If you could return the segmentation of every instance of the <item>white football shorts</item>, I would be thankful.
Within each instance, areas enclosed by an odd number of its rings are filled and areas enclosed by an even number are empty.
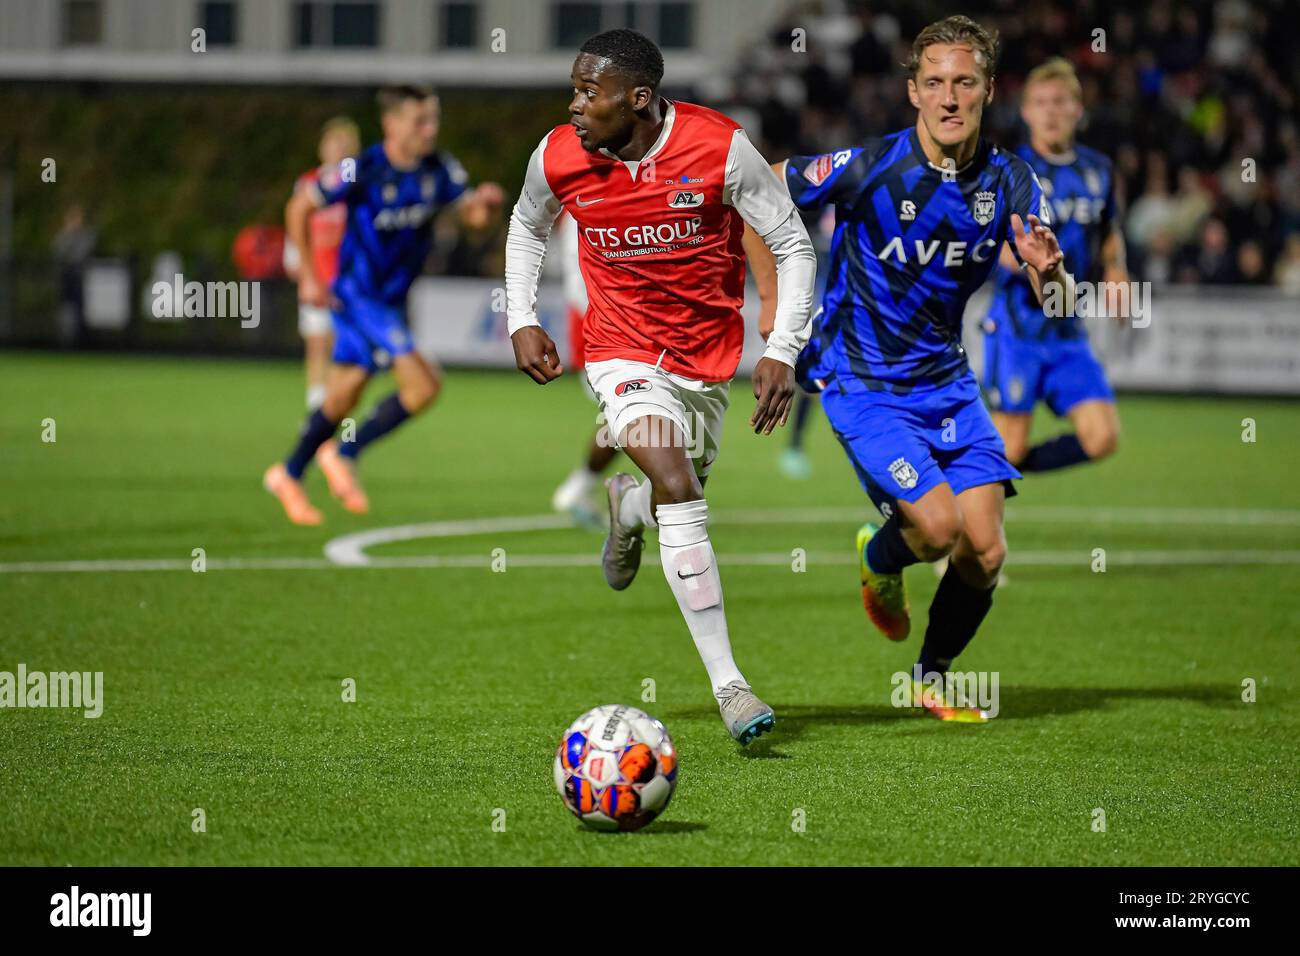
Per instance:
[[[588,383],[597,396],[611,439],[622,445],[624,441],[645,444],[655,441],[671,442],[672,436],[655,434],[646,422],[637,420],[652,416],[669,419],[678,425],[684,440],[684,452],[691,458],[696,474],[702,477],[708,474],[719,452],[725,415],[729,402],[729,382],[705,382],[670,373],[644,362],[614,359],[588,363],[585,367]],[[630,428],[641,429],[642,435],[623,434]]]

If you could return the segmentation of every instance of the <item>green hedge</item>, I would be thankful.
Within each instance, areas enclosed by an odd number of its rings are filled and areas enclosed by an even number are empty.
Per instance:
[[[20,84],[0,88],[0,165],[13,172],[15,199],[14,253],[22,259],[46,255],[67,206],[86,205],[100,231],[100,254],[149,256],[167,248],[226,269],[234,233],[250,222],[279,222],[293,179],[314,163],[318,129],[325,120],[342,112],[358,120],[366,143],[378,139],[378,121],[371,89],[346,89],[83,84]],[[513,196],[521,185],[527,157],[548,128],[566,120],[567,88],[562,78],[553,91],[442,90],[444,119],[440,145],[459,156],[475,181],[496,180]],[[57,182],[42,182],[42,163],[47,157],[56,160]]]

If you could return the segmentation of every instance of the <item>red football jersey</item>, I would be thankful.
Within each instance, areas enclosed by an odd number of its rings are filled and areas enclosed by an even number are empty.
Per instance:
[[[347,203],[340,202],[313,211],[309,216],[308,227],[314,269],[317,279],[328,288],[337,276],[339,253],[347,223]],[[295,190],[305,187],[319,178],[319,169],[313,169],[301,176],[295,185]]]
[[[734,206],[724,202],[728,160],[739,125],[719,113],[696,105],[674,102],[658,142],[639,163],[624,162],[605,153],[584,151],[571,125],[557,126],[544,141],[542,165],[549,190],[577,223],[580,264],[589,300],[584,329],[586,362],[618,358],[658,364],[662,369],[703,381],[723,381],[733,377],[742,352],[745,273],[742,218]]]

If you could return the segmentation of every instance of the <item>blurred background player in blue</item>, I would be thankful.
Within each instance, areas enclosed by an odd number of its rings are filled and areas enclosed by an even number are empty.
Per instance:
[[[415,350],[405,316],[406,295],[430,252],[434,219],[453,205],[463,227],[483,228],[499,216],[504,196],[499,186],[490,182],[470,191],[466,173],[454,156],[436,150],[440,121],[440,101],[431,88],[407,85],[384,88],[378,95],[384,140],[366,149],[357,160],[323,169],[315,181],[291,199],[285,215],[290,240],[300,249],[299,300],[307,305],[330,305],[335,334],[333,361],[322,406],[310,413],[288,458],[265,471],[263,486],[278,498],[293,524],[315,525],[324,520],[302,488],[302,474],[317,452],[331,490],[348,511],[366,514],[370,504],[355,475],[355,460],[362,450],[435,402],[440,389],[440,371]],[[348,213],[337,278],[328,289],[314,273],[308,223],[313,210],[345,202]],[[355,434],[336,444],[331,440],[340,423],[356,406],[368,381],[377,370],[391,366],[399,388],[380,402]]]
[[[994,422],[1004,441],[1008,459],[1023,472],[1047,471],[1109,456],[1117,447],[1120,424],[1114,394],[1102,366],[1090,348],[1082,317],[1072,313],[1058,317],[1047,315],[1009,249],[1004,246],[995,279],[995,295],[983,325],[985,333],[983,388]],[[1056,57],[1031,70],[1024,86],[1021,112],[1030,140],[1015,152],[1035,170],[1051,208],[1053,225],[1069,270],[1080,281],[1104,280],[1105,288],[1128,287],[1124,241],[1117,213],[1112,163],[1106,156],[1075,141],[1076,130],[1083,116],[1082,88],[1071,63]],[[1056,416],[1069,418],[1075,430],[1029,447],[1033,408],[1042,400]],[[1107,309],[1129,301],[1127,293],[1114,296]],[[1111,298],[1100,294],[1091,298],[1098,305]]]

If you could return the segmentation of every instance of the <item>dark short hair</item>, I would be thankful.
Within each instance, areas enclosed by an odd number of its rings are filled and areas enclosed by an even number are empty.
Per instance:
[[[955,15],[929,24],[918,34],[913,44],[910,58],[906,66],[909,76],[915,77],[920,69],[921,56],[927,47],[938,44],[955,44],[972,46],[976,54],[987,80],[991,80],[994,76],[999,47],[997,30],[989,31],[967,16]]]
[[[639,32],[628,29],[614,29],[593,36],[582,44],[579,53],[592,55],[611,61],[614,70],[630,79],[634,84],[657,89],[664,72],[664,61],[661,51],[651,40]]]
[[[412,100],[421,102],[437,95],[432,86],[412,84],[400,84],[396,85],[385,86],[378,91],[376,98],[381,114],[386,114],[400,108],[405,101]]]

